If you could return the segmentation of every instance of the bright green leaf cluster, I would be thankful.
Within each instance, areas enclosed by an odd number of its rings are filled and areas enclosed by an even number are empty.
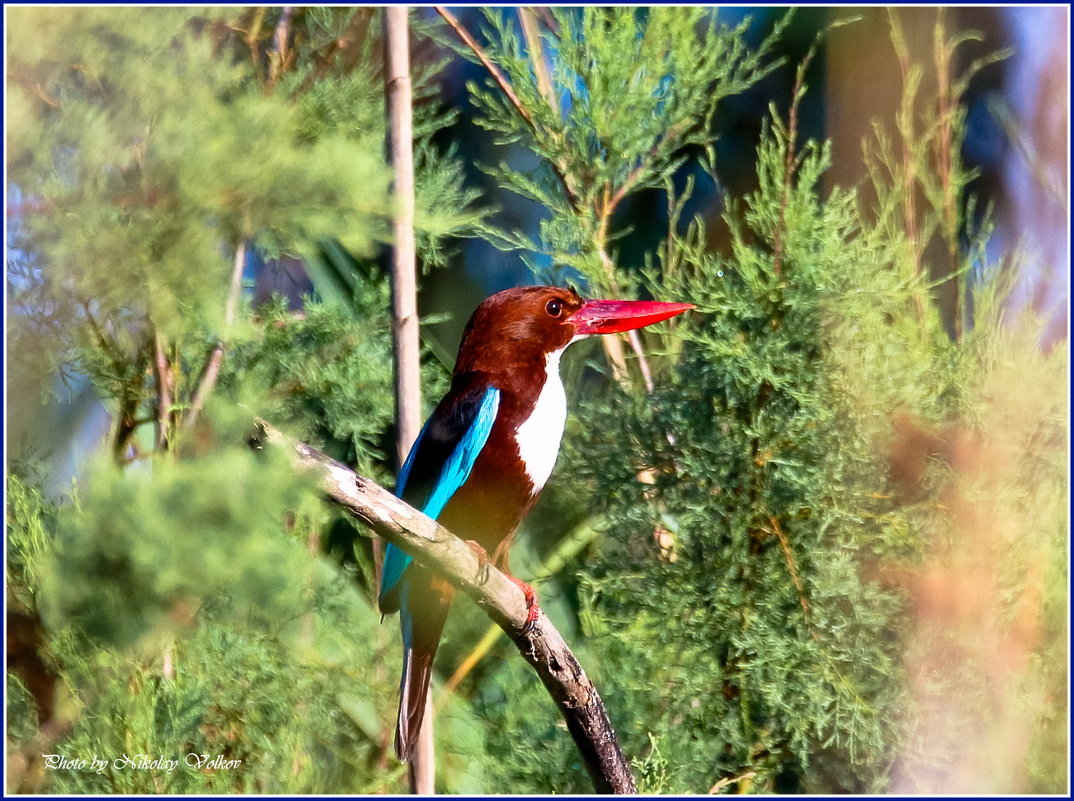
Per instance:
[[[511,101],[488,80],[484,88],[470,86],[472,97],[481,114],[477,122],[495,133],[501,143],[521,143],[539,158],[537,170],[525,172],[502,163],[489,171],[503,186],[544,206],[551,216],[542,222],[539,242],[514,233],[506,237],[505,245],[548,254],[555,264],[574,267],[602,290],[614,289],[618,280],[611,269],[612,215],[630,193],[662,186],[696,149],[710,154],[714,137],[712,121],[720,100],[749,88],[777,65],[767,54],[790,17],[786,17],[755,51],[746,47],[743,35],[748,22],[732,28],[718,24],[715,13],[697,8],[589,8],[549,10],[550,23],[533,40],[518,36],[512,15],[499,10],[487,11],[488,57],[499,66],[518,100]]]

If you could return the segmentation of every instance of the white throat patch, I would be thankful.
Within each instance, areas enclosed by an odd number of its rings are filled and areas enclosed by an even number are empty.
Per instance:
[[[565,424],[566,414],[566,398],[559,372],[559,361],[565,347],[546,356],[546,372],[544,384],[531,415],[516,428],[515,439],[524,468],[533,485],[532,493],[536,494],[541,491],[555,464]]]

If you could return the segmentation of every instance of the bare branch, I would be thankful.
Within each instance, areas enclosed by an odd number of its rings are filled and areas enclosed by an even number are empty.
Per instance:
[[[625,353],[621,339],[616,335],[601,337],[601,344],[611,366],[613,379],[626,391],[630,391],[630,378],[625,358]]]
[[[165,350],[163,339],[158,330],[154,327],[153,341],[154,351],[154,375],[157,392],[156,427],[156,446],[159,451],[163,452],[167,450],[171,439],[172,427],[171,423],[172,395],[173,383],[171,370]]]
[[[268,55],[269,61],[269,70],[268,85],[273,88],[293,59],[293,53],[289,49],[292,18],[294,10],[294,6],[283,6],[273,36],[273,43],[272,48]]]
[[[639,336],[637,330],[631,330],[627,332],[627,337],[633,351],[637,359],[638,367],[643,379],[647,392],[651,394],[654,390],[654,385],[651,372],[646,355]]]
[[[283,6],[282,11],[275,30],[273,39],[275,51],[285,59],[289,44],[291,20],[294,8],[291,6]]]
[[[588,517],[567,533],[553,551],[534,573],[531,582],[535,587],[539,583],[556,575],[582,552],[600,534],[595,517]],[[459,665],[451,676],[443,685],[437,697],[436,708],[438,712],[443,708],[458,686],[475,667],[489,654],[504,632],[497,624],[491,623],[482,638]]]
[[[510,636],[528,663],[535,669],[563,716],[598,793],[636,793],[635,783],[597,691],[563,639],[542,610],[530,633],[522,633],[528,611],[521,588],[492,566],[480,562],[474,550],[430,518],[411,507],[381,487],[307,445],[291,439],[261,420],[250,443],[257,449],[269,443],[288,449],[297,466],[313,470],[327,498],[390,542],[405,549],[418,563],[437,571],[474,600]]]
[[[197,387],[190,406],[185,416],[183,427],[187,429],[192,428],[209,395],[214,387],[219,375],[224,352],[224,344],[222,340],[218,340],[210,350],[198,379]]]
[[[255,71],[260,81],[261,71],[261,61],[259,50],[258,41],[261,29],[267,9],[264,7],[258,7],[255,11],[248,32],[246,30],[244,39],[250,50],[251,58],[255,68]]]
[[[750,770],[738,776],[723,778],[719,780],[709,789],[708,794],[710,795],[719,793],[725,787],[752,779],[757,775],[755,771]]]
[[[23,88],[27,92],[33,95],[50,107],[56,109],[62,108],[61,102],[47,93],[38,81],[33,80],[30,76],[22,74],[16,71],[11,71],[9,75],[12,81]]]
[[[524,107],[505,76],[489,58],[481,47],[460,22],[445,6],[434,6],[436,11],[455,32],[479,60],[493,78],[509,101],[528,124],[535,129],[534,121],[529,111]]]
[[[558,105],[555,97],[550,74],[544,58],[544,53],[535,8],[519,8],[518,14],[537,81],[538,89],[540,93],[554,113],[558,111]]]
[[[199,376],[198,383],[190,407],[187,412],[183,424],[186,429],[192,428],[204,404],[214,388],[218,378],[226,344],[226,338],[229,334],[235,319],[242,286],[242,277],[245,269],[246,257],[246,240],[241,238],[236,248],[233,270],[228,294],[225,304],[224,337],[219,338],[210,350],[203,368]]]

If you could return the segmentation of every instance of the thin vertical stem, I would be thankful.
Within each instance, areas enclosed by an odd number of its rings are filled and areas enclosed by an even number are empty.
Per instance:
[[[158,330],[154,327],[153,341],[154,347],[154,375],[157,392],[156,427],[156,449],[162,453],[168,450],[172,433],[172,375],[165,348],[163,339]]]
[[[416,251],[414,237],[414,174],[412,140],[413,136],[408,36],[407,6],[385,8],[387,89],[389,128],[389,154],[394,172],[394,189],[396,212],[393,224],[392,284],[396,412],[398,429],[397,454],[400,464],[404,461],[411,445],[419,433],[421,421],[419,356],[419,332],[416,293]]]
[[[396,213],[393,224],[392,286],[397,448],[398,464],[403,463],[420,430],[421,403],[419,351],[419,324],[416,295],[416,251],[414,237],[414,183],[412,107],[407,6],[393,6],[385,8],[385,70],[390,162],[393,166]],[[410,762],[411,792],[421,794],[435,793],[435,755],[433,747],[432,705],[427,702],[418,740]]]
[[[959,263],[957,193],[955,182],[955,151],[953,141],[953,119],[957,111],[951,85],[951,63],[953,47],[947,40],[944,13],[944,9],[939,7],[934,28],[934,57],[938,83],[938,129],[936,141],[937,172],[940,178],[943,204],[944,236],[946,242],[950,280],[953,285],[953,330],[955,341],[961,340],[963,311],[962,294],[958,272]]]
[[[174,680],[175,676],[174,656],[171,643],[164,650],[162,654],[162,664],[161,675],[166,680]]]
[[[242,287],[242,280],[245,269],[247,243],[245,238],[240,238],[236,248],[228,295],[225,303],[224,316],[224,332],[211,349],[200,375],[191,404],[183,424],[185,429],[192,428],[203,406],[214,387],[219,375],[227,340],[230,336],[235,320]]]
[[[282,75],[292,57],[289,47],[290,32],[294,7],[285,5],[282,10],[274,32],[272,49],[269,54],[269,69],[268,84],[270,88],[275,86]]]
[[[917,176],[913,148],[915,143],[913,106],[920,78],[914,70],[900,19],[894,9],[888,8],[888,14],[891,34],[901,74],[903,89],[899,109],[896,113],[896,127],[901,135],[902,147],[903,219],[905,233],[910,249],[912,273],[916,284],[921,277],[921,258],[922,244],[918,241],[921,233],[918,229],[918,224],[915,197],[917,190]],[[924,305],[918,286],[914,286],[913,301],[916,319],[920,322],[924,319]]]
[[[267,11],[266,7],[258,7],[255,11],[245,38],[246,43],[249,47],[252,61],[259,80],[261,80],[261,60],[259,50],[258,41],[262,25]]]
[[[627,332],[627,338],[636,357],[639,370],[646,388],[647,392],[651,394],[654,390],[654,385],[651,372],[646,355],[637,330],[631,330]]]
[[[544,59],[544,53],[538,24],[534,8],[520,8],[518,12],[520,22],[537,81],[538,90],[553,112],[558,114],[558,105],[554,93],[550,74]]]

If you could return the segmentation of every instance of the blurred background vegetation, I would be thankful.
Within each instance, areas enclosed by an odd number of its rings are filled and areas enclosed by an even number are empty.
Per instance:
[[[412,10],[424,395],[430,408],[445,388],[463,323],[482,297],[515,284],[572,282],[585,293],[694,302],[699,311],[636,337],[578,344],[563,365],[572,411],[558,468],[512,556],[600,689],[643,792],[1064,792],[1068,784],[1068,618],[1067,73],[1066,8],[876,9],[456,9],[457,23],[477,37],[471,48],[430,8]],[[7,790],[76,793],[379,793],[405,790],[405,771],[392,757],[399,635],[375,613],[371,543],[279,461],[243,447],[251,416],[257,413],[390,487],[395,473],[389,290],[384,256],[393,206],[385,157],[380,11],[367,8],[7,9]],[[437,664],[437,788],[447,793],[587,792],[591,785],[541,685],[477,609],[457,603]],[[219,755],[242,763],[234,770],[47,770],[41,754],[83,757]]]

